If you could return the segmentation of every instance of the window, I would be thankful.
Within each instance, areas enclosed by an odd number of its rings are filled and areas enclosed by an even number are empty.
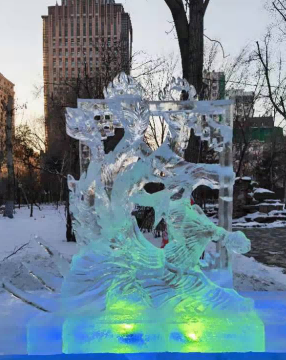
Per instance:
[[[73,47],[71,50],[71,56],[73,57],[75,54]]]
[[[99,35],[99,21],[98,17],[96,17],[95,22],[95,34],[98,35]]]
[[[56,56],[56,49],[53,49],[53,56]]]
[[[65,49],[65,55],[67,58],[69,54],[68,49]]]
[[[90,18],[89,23],[89,36],[92,36],[92,21]]]
[[[61,38],[62,34],[62,22],[60,18],[59,20],[59,35]]]
[[[86,14],[86,3],[84,0],[83,5],[83,14]]]
[[[83,45],[86,46],[87,42],[86,38],[83,38]]]
[[[62,39],[59,39],[59,46],[62,46]]]
[[[71,36],[74,36],[74,22],[72,18],[71,23]]]
[[[77,36],[80,36],[80,18],[77,18]]]
[[[53,39],[53,47],[55,47],[56,43],[55,39]]]
[[[72,60],[71,65],[74,66],[75,66],[75,59],[73,57]]]
[[[83,20],[83,35],[86,36],[86,17],[84,17]]]
[[[104,35],[104,21],[102,18],[101,27],[101,35]]]
[[[67,48],[68,44],[68,39],[65,39],[65,45]]]
[[[80,46],[81,44],[80,38],[77,38],[77,46]]]
[[[74,38],[72,38],[71,41],[71,46],[74,46]]]
[[[62,49],[59,49],[59,55],[61,58],[62,54]]]

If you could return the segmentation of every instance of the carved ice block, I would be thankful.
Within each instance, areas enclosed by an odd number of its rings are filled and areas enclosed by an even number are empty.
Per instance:
[[[65,319],[61,328],[61,319],[56,317],[47,321],[47,315],[39,321],[30,324],[28,334],[29,341],[28,354],[33,355],[45,355],[55,353],[76,354],[99,353],[123,353],[194,352],[215,353],[226,352],[265,352],[264,325],[254,311],[242,317],[235,316],[223,318],[215,318],[203,317],[184,319],[176,319],[166,322],[158,322],[154,319],[148,322],[139,322],[135,319],[117,319],[113,322],[108,322],[92,316],[76,316]]]

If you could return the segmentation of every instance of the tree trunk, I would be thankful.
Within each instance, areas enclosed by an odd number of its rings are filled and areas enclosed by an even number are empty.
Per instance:
[[[286,174],[285,172],[284,179],[284,185],[283,183],[284,187],[284,203],[286,206]]]
[[[237,177],[241,177],[242,174],[241,173],[243,163],[245,156],[247,150],[248,144],[244,144],[240,157],[239,164],[236,174]]]
[[[189,20],[187,16],[183,0],[165,0],[165,2],[171,11],[177,34],[180,50],[183,73],[183,77],[191,84],[195,87],[200,98],[202,98],[203,90],[203,74],[204,52],[204,16],[210,0],[195,0],[189,1]]]
[[[30,213],[30,217],[33,217],[33,198],[31,202]]]
[[[183,0],[164,0],[171,12],[174,21],[178,39],[180,50],[183,72],[183,76],[189,83],[195,87],[199,99],[202,100],[204,96],[203,75],[204,53],[204,16],[210,0],[195,0],[189,1],[189,20],[187,17],[186,11]],[[199,138],[197,138],[192,131],[188,146],[185,152],[185,159],[190,162],[197,163],[199,155],[200,143]]]
[[[188,54],[184,56],[184,60],[182,54],[183,76],[189,83],[195,87],[199,99],[203,100],[204,95],[203,80],[204,47],[204,16],[201,2],[195,1],[190,3],[190,13],[188,47]],[[193,129],[192,130],[187,149],[185,151],[185,160],[194,163],[198,163],[200,144],[200,138],[194,135]]]
[[[13,99],[10,95],[8,98],[8,104],[6,108],[6,142],[7,164],[8,176],[7,180],[6,197],[4,213],[4,217],[13,218],[14,202],[14,174],[13,151]]]
[[[70,212],[69,203],[69,191],[67,185],[66,187],[66,238],[67,242],[76,242],[75,234],[74,234],[72,226],[72,216]]]
[[[187,59],[184,59],[183,71],[183,75],[190,84],[194,86],[197,92],[199,99],[203,99],[203,75],[204,53],[204,12],[203,5],[202,1],[195,0],[190,2],[189,13],[189,27],[188,50],[188,55]]]

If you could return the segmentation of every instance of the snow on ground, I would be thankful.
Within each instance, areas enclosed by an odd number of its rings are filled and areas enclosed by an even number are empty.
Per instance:
[[[286,217],[283,214],[279,215],[279,211],[275,210],[274,210],[267,214],[258,212],[253,213],[237,219],[233,219],[233,222],[232,222],[234,230],[236,229],[245,228],[269,228],[267,229],[286,227],[286,221],[283,219]],[[277,219],[282,218],[283,220],[277,220],[271,223],[260,223],[256,221],[254,221],[255,218],[259,217],[263,217],[265,218],[270,217],[274,215]],[[218,224],[218,220],[217,216],[211,216],[213,217],[209,217],[209,218],[213,223]],[[253,220],[253,221],[247,221],[246,218],[250,219],[254,219]]]
[[[250,214],[247,215],[238,219],[234,219],[233,222],[233,226],[236,228],[269,228],[269,229],[273,228],[286,227],[285,215],[284,211],[273,210],[267,214],[265,213],[257,212]],[[257,218],[263,218],[267,219],[269,217],[274,217],[274,215],[277,220],[271,223],[260,223],[254,220]],[[248,221],[252,219],[254,221]],[[247,222],[246,218],[249,219]],[[282,219],[280,221],[279,218],[280,218]]]
[[[270,267],[262,264],[256,261],[253,257],[249,258],[240,254],[235,254],[233,257],[234,286],[235,290],[246,291],[286,291],[286,276],[283,272],[283,269],[275,267]]]
[[[239,254],[233,254],[232,257],[233,279],[234,287],[237,291],[286,291],[286,276],[283,272],[284,269],[276,267],[271,267],[260,263],[253,258],[254,257],[249,258],[243,255]],[[215,253],[215,243],[211,242],[207,247],[208,252],[214,255]]]
[[[266,228],[270,229],[273,228],[277,228],[286,227],[286,221],[276,221],[272,223],[260,223],[253,221],[249,222],[233,222],[233,227],[238,228]]]
[[[37,235],[41,237],[48,243],[70,260],[78,250],[76,243],[67,243],[65,239],[65,222],[64,207],[57,209],[52,206],[44,206],[41,212],[36,207],[33,218],[29,218],[29,211],[26,207],[16,210],[15,218],[11,219],[0,217],[0,279],[7,278],[16,286],[23,290],[30,291],[43,290],[42,285],[36,280],[31,277],[21,263],[22,261],[31,262],[35,265],[57,276],[58,272],[56,266],[46,253],[33,241],[33,237]],[[233,261],[234,279],[235,288],[240,291],[258,290],[263,291],[286,290],[286,275],[282,274],[282,269],[269,267],[259,263],[252,258],[248,258],[242,255],[234,255]],[[154,238],[151,232],[143,235],[156,246],[160,248],[161,242],[161,238]],[[4,260],[11,253],[26,243],[30,243],[20,251],[8,259]]]
[[[41,211],[37,208],[34,209],[34,215],[31,219],[29,216],[29,209],[25,207],[17,209],[13,219],[3,218],[0,214],[0,279],[6,278],[11,280],[14,285],[24,290],[39,290],[43,288],[39,282],[31,277],[21,263],[23,262],[32,263],[53,274],[58,275],[57,267],[46,253],[34,240],[35,235],[40,236],[68,259],[71,259],[73,254],[77,253],[77,247],[75,243],[68,243],[65,239],[65,229],[66,225],[64,207],[59,207],[59,209],[51,205],[45,205]],[[28,245],[7,260],[2,261],[16,250],[28,243]]]

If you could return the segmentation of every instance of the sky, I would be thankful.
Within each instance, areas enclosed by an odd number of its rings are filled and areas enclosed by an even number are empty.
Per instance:
[[[43,115],[43,99],[35,96],[35,86],[42,86],[42,64],[43,60],[42,49],[42,22],[41,15],[47,15],[47,7],[55,5],[56,0],[0,0],[1,4],[0,19],[0,72],[15,84],[16,97],[18,106],[27,103],[27,110],[18,110],[16,119],[18,123],[39,117]],[[221,41],[227,54],[235,56],[245,45],[260,39],[263,35],[267,26],[271,20],[267,12],[264,8],[264,0],[211,0],[205,19],[205,32],[208,37]],[[134,40],[133,45],[134,51],[142,51],[153,56],[172,53],[179,53],[177,41],[174,34],[165,34],[172,28],[172,19],[171,14],[164,0],[122,0],[125,10],[130,13],[133,26]]]

